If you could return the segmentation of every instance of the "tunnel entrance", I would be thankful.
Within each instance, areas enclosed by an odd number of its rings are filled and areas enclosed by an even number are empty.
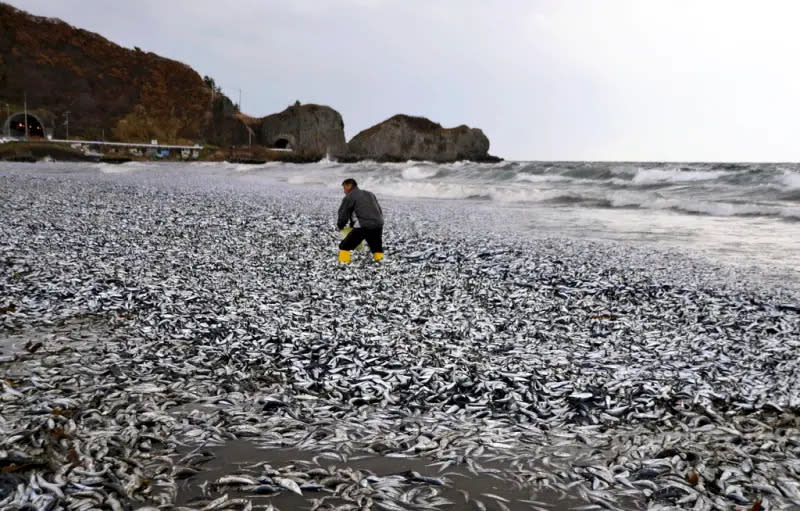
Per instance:
[[[290,141],[288,139],[284,138],[279,138],[274,142],[273,147],[277,149],[292,149],[292,145]]]
[[[6,121],[4,128],[4,134],[8,133],[13,137],[25,137],[26,133],[25,125],[26,117],[24,113],[17,113],[10,116]],[[34,114],[27,113],[28,135],[30,137],[45,138],[45,131],[43,123]]]

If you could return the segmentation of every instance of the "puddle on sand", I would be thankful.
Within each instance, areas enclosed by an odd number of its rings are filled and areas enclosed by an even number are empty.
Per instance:
[[[9,333],[7,332],[0,332],[0,363],[8,363],[13,362],[21,355],[31,355],[35,353],[43,353],[45,346],[59,345],[64,343],[56,341],[57,336],[48,331],[40,329],[29,329],[22,332]]]
[[[25,345],[30,341],[30,337],[26,335],[6,335],[0,335],[0,356],[4,356],[8,361],[13,360],[13,356],[17,354],[26,353]]]
[[[415,471],[424,476],[446,480],[446,486],[430,485],[444,498],[453,503],[436,509],[460,510],[481,509],[473,500],[480,500],[487,511],[518,511],[535,509],[530,502],[520,502],[520,500],[536,501],[541,509],[566,510],[586,506],[587,502],[575,494],[571,495],[549,489],[520,488],[513,484],[493,477],[487,473],[476,475],[462,468],[450,467],[440,474],[438,465],[430,466],[431,461],[421,458],[402,458],[377,456],[370,453],[362,457],[352,456],[345,462],[314,452],[291,449],[265,449],[246,441],[239,440],[229,442],[222,446],[200,449],[214,454],[214,458],[203,464],[201,472],[179,482],[176,505],[186,505],[199,500],[211,500],[226,494],[231,498],[249,498],[255,507],[272,505],[279,510],[311,510],[313,505],[312,500],[333,495],[331,491],[304,491],[302,496],[286,491],[271,496],[257,495],[245,488],[233,486],[217,487],[214,483],[222,476],[246,474],[255,478],[264,474],[264,463],[275,469],[296,465],[294,470],[301,471],[316,467],[341,469],[381,476],[397,475],[407,471]],[[621,511],[636,509],[630,502],[616,508]],[[481,494],[493,494],[508,500],[499,504],[493,498]],[[390,509],[423,509],[418,506],[407,505]],[[325,504],[344,505],[348,502],[329,500]],[[408,483],[407,489],[427,483]],[[383,509],[376,500],[371,509]],[[464,491],[470,495],[470,502],[465,502]],[[317,457],[318,465],[310,460]],[[335,509],[326,505],[323,509]],[[341,509],[351,509],[347,505]]]
[[[48,325],[40,325],[32,326],[19,330],[12,329],[0,331],[0,363],[7,363],[14,362],[18,356],[33,355],[56,354],[65,349],[72,349],[79,350],[94,344],[100,339],[108,338],[110,329],[109,322],[119,320],[112,315],[94,314],[77,314],[70,317],[50,320]]]

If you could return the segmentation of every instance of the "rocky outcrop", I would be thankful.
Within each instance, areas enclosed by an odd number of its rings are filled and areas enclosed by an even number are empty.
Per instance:
[[[441,162],[449,162],[461,160],[485,161],[497,159],[488,154],[489,140],[481,130],[463,125],[453,128],[446,129],[439,124],[422,117],[415,117],[404,115],[395,115],[389,119],[357,134],[348,144],[349,159],[374,159],[380,161],[391,161],[422,160]]]
[[[345,155],[347,148],[344,133],[344,124],[341,115],[335,110],[327,106],[311,104],[302,105],[296,104],[280,112],[262,118],[256,127],[259,143],[265,146],[280,149],[290,148],[300,156],[307,158],[321,158],[327,155],[338,156]]]

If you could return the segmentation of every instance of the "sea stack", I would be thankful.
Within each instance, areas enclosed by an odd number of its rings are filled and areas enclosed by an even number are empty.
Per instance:
[[[307,157],[323,158],[327,155],[337,156],[346,153],[347,149],[344,133],[344,125],[342,117],[337,111],[328,106],[309,104],[302,105],[297,103],[281,112],[267,116],[261,119],[257,128],[259,140],[265,146],[278,149],[292,149],[297,153]]]
[[[357,134],[348,144],[349,156],[354,159],[373,159],[379,161],[395,161],[422,160],[438,162],[451,162],[461,160],[483,161],[498,160],[488,154],[490,141],[481,130],[463,125],[453,128],[446,128],[426,118],[398,114],[380,123]]]

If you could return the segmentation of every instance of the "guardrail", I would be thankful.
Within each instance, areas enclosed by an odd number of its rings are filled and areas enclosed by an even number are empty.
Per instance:
[[[191,150],[202,150],[204,146],[198,144],[192,145],[181,145],[159,144],[142,143],[120,142],[95,141],[89,140],[77,140],[55,139],[51,139],[46,142],[74,144],[93,145],[139,148],[182,150],[186,149]]]

